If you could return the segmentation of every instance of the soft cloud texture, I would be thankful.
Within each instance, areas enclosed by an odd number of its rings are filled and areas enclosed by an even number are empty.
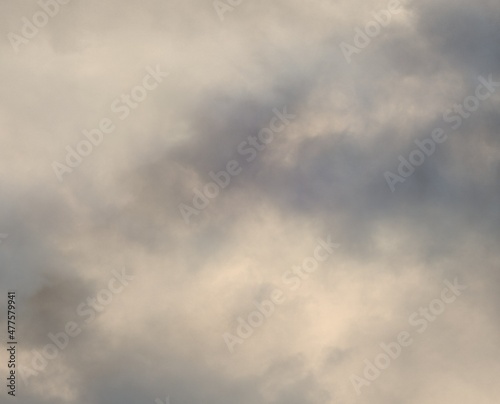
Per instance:
[[[16,54],[6,35],[20,32],[24,15],[30,19],[39,8],[36,2],[0,2],[0,23],[3,29],[0,108],[1,167],[0,232],[10,234],[0,245],[0,288],[3,298],[10,289],[18,290],[19,365],[30,366],[34,351],[50,343],[47,334],[61,332],[68,321],[77,321],[83,329],[42,373],[18,384],[18,398],[27,404],[146,404],[169,395],[171,403],[307,404],[332,403],[497,403],[500,389],[495,376],[500,372],[499,330],[500,146],[498,138],[500,88],[456,130],[447,130],[448,139],[392,194],[383,173],[397,170],[399,155],[406,156],[443,121],[443,113],[474,93],[480,75],[500,80],[500,6],[494,1],[408,1],[381,34],[348,65],[338,44],[353,41],[355,30],[373,18],[373,12],[387,7],[387,1],[244,1],[220,21],[211,1],[179,0],[71,1]],[[409,330],[408,316],[440,296],[444,280],[457,278],[469,288],[420,336],[358,397],[349,378],[380,352],[379,343],[394,341],[400,331]],[[103,117],[112,119],[117,128],[61,183],[53,172],[52,161],[64,162],[67,148],[85,139],[82,130],[96,128]],[[210,182],[209,171],[221,171],[234,158],[244,170],[187,226],[177,205],[192,202],[194,190]],[[287,296],[271,318],[231,354],[221,335],[236,331],[238,317],[245,317],[278,286]],[[283,287],[282,274],[311,254],[318,238],[328,236],[341,245],[296,292]],[[124,267],[136,277],[91,324],[85,325],[76,307],[107,285],[113,271]],[[112,101],[141,83],[147,67],[158,65],[170,75],[122,122],[111,109]],[[296,118],[250,163],[237,151],[238,145],[268,125],[274,109],[286,107]],[[5,330],[6,310],[2,310],[0,320]],[[7,357],[0,354],[2,370]]]

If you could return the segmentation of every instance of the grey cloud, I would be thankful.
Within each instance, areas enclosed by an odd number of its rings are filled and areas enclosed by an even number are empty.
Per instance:
[[[388,2],[243,2],[220,21],[211,2],[138,0],[83,3],[73,0],[16,55],[8,42],[7,32],[20,30],[21,18],[39,10],[37,4],[0,5],[3,30],[1,79],[6,91],[0,99],[1,169],[0,232],[10,235],[0,246],[1,290],[19,289],[20,323],[25,331],[23,356],[45,344],[47,332],[57,332],[75,316],[74,308],[108,281],[111,270],[128,266],[138,279],[30,385],[18,388],[25,403],[146,403],[169,395],[172,403],[296,403],[359,402],[348,377],[362,370],[365,358],[374,358],[380,342],[388,342],[407,326],[408,315],[436,297],[444,279],[459,278],[470,287],[372,386],[363,389],[362,399],[375,403],[452,401],[460,403],[470,398],[493,403],[500,391],[487,377],[497,371],[498,350],[492,342],[498,333],[498,242],[499,200],[498,95],[494,95],[455,131],[443,121],[443,112],[473,93],[480,75],[498,78],[498,4],[488,0],[476,3],[441,1],[412,2],[348,65],[338,46],[343,41],[352,42],[356,27],[361,27]],[[253,300],[266,299],[274,287],[282,286],[281,274],[310,255],[314,239],[328,234],[343,247],[273,314],[232,356],[220,336],[251,308]],[[118,127],[60,184],[51,167],[52,160],[64,161],[65,147],[82,141],[81,129],[95,127],[105,116],[114,119]],[[177,205],[192,202],[193,189],[210,181],[209,172],[221,170],[234,158],[244,170],[187,226]],[[397,170],[399,154],[405,157],[437,127],[447,127],[448,139],[392,194],[383,173]],[[110,110],[111,101],[140,83],[146,66],[159,64],[172,74],[122,123]],[[237,145],[269,124],[274,108],[286,107],[297,118],[249,163],[237,151]]]

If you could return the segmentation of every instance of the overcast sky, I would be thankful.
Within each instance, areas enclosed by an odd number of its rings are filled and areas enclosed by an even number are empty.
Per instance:
[[[219,2],[196,0],[74,0],[44,9],[35,1],[4,1],[0,1],[0,177],[0,297],[5,303],[8,290],[17,290],[18,363],[26,377],[18,375],[17,400],[25,404],[161,404],[212,404],[497,403],[499,395],[500,353],[500,187],[500,6],[497,0],[428,0],[393,2],[373,0],[251,0]],[[355,388],[367,367],[403,331],[413,339],[374,380]],[[33,360],[69,324],[77,324],[79,330],[41,371],[33,370]],[[238,336],[238,325],[278,290],[283,296],[248,339]],[[323,255],[311,273],[296,268],[320,251]],[[425,326],[420,307],[444,310]],[[92,312],[88,298],[113,299]],[[207,186],[221,170],[234,173],[218,176],[228,186]],[[1,340],[5,340],[7,309],[1,309]],[[101,127],[102,139],[95,131],[92,145],[83,131]],[[0,369],[5,380],[7,356],[2,348]],[[454,282],[465,286],[452,297]],[[228,333],[240,342],[227,344]],[[10,400],[3,388],[0,403]]]

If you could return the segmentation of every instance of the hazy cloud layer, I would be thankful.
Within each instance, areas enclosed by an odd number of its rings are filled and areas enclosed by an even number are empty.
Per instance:
[[[499,395],[500,265],[500,199],[499,86],[454,128],[443,116],[476,92],[482,78],[500,82],[500,6],[494,1],[408,1],[348,64],[340,44],[353,44],[357,28],[363,29],[376,12],[389,7],[386,1],[243,1],[220,17],[211,1],[110,0],[105,2],[72,0],[61,8],[33,38],[14,49],[9,32],[20,36],[24,17],[31,20],[40,7],[36,2],[1,2],[0,21],[4,39],[0,45],[0,106],[1,166],[0,233],[9,234],[0,245],[0,290],[4,299],[7,290],[18,290],[19,365],[31,368],[33,357],[73,320],[82,329],[46,368],[18,385],[19,400],[27,404],[121,404],[152,403],[169,395],[171,404],[198,403],[302,403],[496,403]],[[411,331],[415,341],[358,396],[350,376],[362,376],[366,360],[372,361],[381,352],[380,343],[391,343],[404,331]],[[285,297],[270,318],[231,353],[222,334],[236,334],[239,317],[245,318],[278,287]],[[82,131],[98,128],[102,119],[110,119],[116,128],[59,182],[53,162],[66,164],[67,149],[86,139]],[[178,205],[193,206],[193,196],[234,159],[242,171],[186,224]],[[408,322],[411,315],[440,297],[446,281],[456,279],[468,288],[419,334]],[[399,155],[406,159],[439,127],[447,137],[392,193],[384,174],[389,171],[398,176]],[[282,276],[309,256],[326,236],[341,246],[294,290]],[[108,288],[114,272],[125,268],[133,278],[94,319],[86,322],[79,306]],[[169,74],[121,120],[114,103],[143,82],[153,68]],[[249,136],[255,136],[276,117],[276,109],[294,116],[251,160]],[[4,351],[0,357],[3,370],[7,359]],[[5,330],[6,311],[0,317]]]

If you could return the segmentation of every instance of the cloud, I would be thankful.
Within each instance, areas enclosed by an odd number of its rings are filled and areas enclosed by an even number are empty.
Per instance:
[[[498,96],[497,92],[457,129],[447,131],[448,139],[392,194],[383,173],[397,170],[399,155],[406,156],[437,127],[444,126],[442,115],[473,93],[480,75],[500,80],[498,44],[498,5],[493,0],[405,2],[404,10],[348,64],[339,46],[344,41],[351,43],[357,30],[373,18],[373,12],[387,8],[387,1],[321,1],[311,4],[296,0],[242,2],[220,20],[211,2],[140,0],[97,2],[72,0],[16,53],[7,38],[9,32],[21,33],[24,17],[32,19],[40,4],[0,4],[0,19],[5,30],[0,70],[4,91],[0,97],[1,179],[0,232],[10,236],[0,244],[0,291],[18,290],[20,350],[18,360],[25,366],[33,353],[49,342],[47,334],[59,332],[66,323],[79,318],[75,308],[106,285],[113,271],[127,266],[137,278],[47,368],[24,386],[19,379],[19,395],[25,403],[148,403],[169,396],[171,403],[359,403],[348,377],[363,370],[365,358],[375,358],[381,342],[388,342],[408,326],[408,316],[440,295],[443,280],[458,278],[469,288],[453,305],[370,386],[362,389],[362,399],[376,404],[416,400],[420,402],[494,402],[499,392],[491,376],[498,373],[498,348],[492,343],[499,330],[499,189]],[[221,336],[281,282],[282,274],[311,254],[317,239],[328,234],[343,247],[231,356]],[[85,139],[82,130],[96,128],[104,117],[112,120],[117,128],[60,184],[51,163],[65,161],[67,147]],[[187,226],[177,206],[193,201],[194,189],[204,185],[233,158],[244,170]],[[113,101],[142,82],[147,66],[161,65],[170,75],[122,122],[110,107]],[[296,117],[251,163],[238,152],[238,145],[268,125],[275,109],[285,108]]]

